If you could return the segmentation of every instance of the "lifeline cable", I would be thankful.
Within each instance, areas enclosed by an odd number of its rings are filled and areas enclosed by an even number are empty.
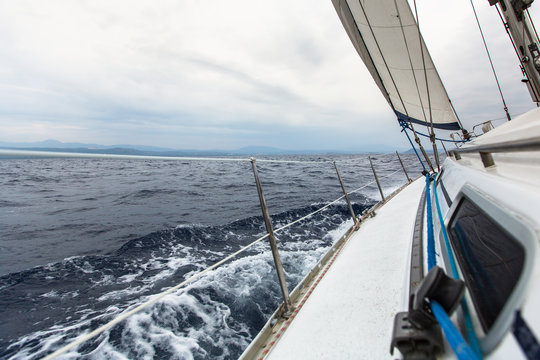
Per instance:
[[[235,252],[218,262],[173,287],[155,295],[149,300],[122,314],[91,332],[78,337],[72,342],[64,346],[52,353],[44,357],[42,360],[50,360],[70,350],[105,331],[148,306],[156,302],[165,296],[179,289],[210,271],[218,267],[224,263],[230,260],[234,257],[250,248],[254,245],[270,236],[265,234],[246,246]],[[342,196],[317,210],[291,223],[274,230],[274,233],[278,232],[315,214],[327,208],[333,204],[344,198],[344,194]],[[348,193],[354,193],[371,185],[376,181],[372,181]],[[382,178],[388,177],[399,171],[399,169],[389,174],[381,177]]]
[[[322,211],[332,205],[346,197],[343,195],[338,198],[315,211],[304,216],[290,223],[276,229],[274,229],[274,234],[285,229],[310,217]],[[348,194],[352,194],[357,192],[375,183],[374,179],[373,181],[369,182],[362,186],[354,190],[348,192]],[[391,173],[380,177],[382,178],[389,177],[400,171],[402,171],[399,169]]]
[[[179,284],[154,296],[149,300],[126,312],[115,318],[111,321],[88,333],[78,337],[72,342],[50,354],[44,357],[42,360],[50,360],[70,350],[88,340],[96,336],[138,312],[144,308],[156,302],[167,295],[177,290],[208,272],[216,268],[269,236],[270,235],[266,234],[232,254],[218,262],[191,277]]]
[[[256,360],[263,360],[269,353],[282,335],[285,330],[287,329],[312,293],[333,264],[343,248],[350,238],[354,232],[350,232],[342,243],[325,266],[316,280],[312,284],[308,291],[306,292],[296,308],[287,320],[274,337],[272,341],[268,342],[263,348],[262,355]]]

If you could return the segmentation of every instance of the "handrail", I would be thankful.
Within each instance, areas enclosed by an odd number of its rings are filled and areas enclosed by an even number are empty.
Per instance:
[[[491,153],[519,152],[532,151],[540,151],[540,136],[533,137],[524,139],[507,141],[494,144],[490,144],[473,146],[462,147],[458,149],[452,149],[450,152],[456,160],[461,160],[461,153],[479,153],[483,164],[485,168],[495,165],[495,163]]]
[[[340,181],[344,191],[344,195],[314,211],[294,221],[276,229],[268,232],[242,248],[203,270],[197,273],[180,283],[168,289],[153,296],[148,300],[130,310],[123,313],[109,322],[86,334],[80,336],[70,343],[64,346],[43,358],[45,360],[50,360],[70,350],[107,330],[150,305],[155,303],[167,295],[172,293],[178,290],[202,276],[208,272],[215,269],[265,239],[270,238],[276,233],[285,229],[314,215],[320,212],[351,194],[359,191],[379,181],[375,180],[369,182],[358,188],[347,193],[340,177]],[[204,160],[247,161],[251,161],[257,180],[257,175],[254,158],[248,159],[229,159],[207,158],[175,158],[183,160]],[[115,156],[110,154],[110,158],[121,159],[125,159],[126,157],[122,155]],[[399,169],[391,173],[383,176],[381,178],[389,177],[402,170]],[[265,211],[265,204],[261,201],[264,217]],[[283,161],[265,160],[268,162],[290,162],[288,161]],[[281,264],[276,263],[276,267],[280,267]],[[171,158],[165,157],[165,160],[171,160]],[[370,162],[373,170],[373,165],[370,157]],[[4,152],[0,149],[0,156]],[[147,157],[141,157],[137,156],[137,158],[149,158]],[[96,155],[94,154],[81,154],[84,155]],[[270,221],[268,213],[266,212],[268,219]],[[357,222],[356,216],[353,222]],[[287,296],[285,296],[285,302],[287,302]],[[134,155],[127,158],[134,158]],[[403,171],[406,171],[402,164]],[[259,187],[260,182],[256,181]],[[328,161],[318,161],[322,163]],[[154,159],[157,157],[149,157]],[[261,187],[260,192],[263,192]]]
[[[507,152],[533,151],[540,150],[540,136],[535,137],[517,140],[501,142],[496,144],[492,144],[472,146],[462,147],[458,149],[453,149],[449,152],[465,153],[480,152],[490,152],[494,153]]]

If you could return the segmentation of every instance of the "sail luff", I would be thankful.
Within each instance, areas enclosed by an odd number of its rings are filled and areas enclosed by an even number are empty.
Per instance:
[[[454,130],[461,128],[452,109],[448,96],[418,28],[417,24],[407,0],[332,0],[338,14],[354,46],[383,94],[398,117],[412,122],[430,126],[431,118],[435,128]],[[425,115],[431,113],[430,119]]]

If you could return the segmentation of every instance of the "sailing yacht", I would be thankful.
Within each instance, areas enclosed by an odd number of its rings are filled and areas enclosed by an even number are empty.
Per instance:
[[[284,302],[243,355],[241,359],[368,359],[391,358],[418,359],[448,358],[471,359],[540,359],[540,252],[540,109],[534,109],[494,129],[488,124],[481,124],[485,134],[479,135],[466,131],[456,114],[423,40],[414,14],[406,0],[331,0],[351,41],[395,115],[424,168],[424,176],[412,181],[362,215],[354,226],[330,251]],[[532,100],[538,104],[540,91],[540,44],[527,10],[533,1],[519,0],[490,0],[490,5],[500,13],[518,56]],[[441,164],[436,141],[439,130],[450,130],[459,144]],[[421,127],[426,127],[433,158],[425,148],[418,134]]]
[[[264,239],[269,238],[284,300],[240,358],[245,359],[427,359],[444,358],[475,359],[540,359],[540,241],[540,109],[534,109],[494,129],[487,123],[481,123],[484,135],[468,132],[459,120],[423,40],[414,14],[406,0],[331,0],[351,41],[395,115],[424,169],[423,176],[412,180],[389,196],[382,195],[383,200],[357,217],[349,204],[355,223],[289,295],[254,158],[241,161],[251,161],[268,234],[182,282],[127,310],[110,322],[87,332],[44,358],[51,359],[66,353],[219,266]],[[491,5],[500,12],[519,59],[532,100],[540,103],[540,43],[526,11],[533,0],[489,0]],[[451,131],[457,146],[442,163],[437,145],[440,131]],[[424,147],[420,137],[420,127],[427,127],[429,150]],[[41,156],[80,157],[97,155],[48,153]],[[3,154],[40,155],[35,152],[10,151]],[[106,158],[125,158],[107,154]]]

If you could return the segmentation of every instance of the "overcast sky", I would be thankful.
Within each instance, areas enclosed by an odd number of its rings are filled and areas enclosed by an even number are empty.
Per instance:
[[[355,150],[381,144],[404,149],[407,145],[393,114],[353,48],[329,0],[179,0],[175,1],[105,0],[0,0],[0,141],[22,142],[55,139],[66,142],[154,145],[182,149],[230,149],[253,145],[278,147],[286,149]],[[421,29],[436,66],[459,115],[467,128],[484,120],[504,118],[502,106],[468,0],[417,0]],[[510,112],[519,114],[533,107],[521,78],[517,60],[495,10],[489,7],[487,0],[475,0]],[[534,4],[531,13],[536,16]]]

